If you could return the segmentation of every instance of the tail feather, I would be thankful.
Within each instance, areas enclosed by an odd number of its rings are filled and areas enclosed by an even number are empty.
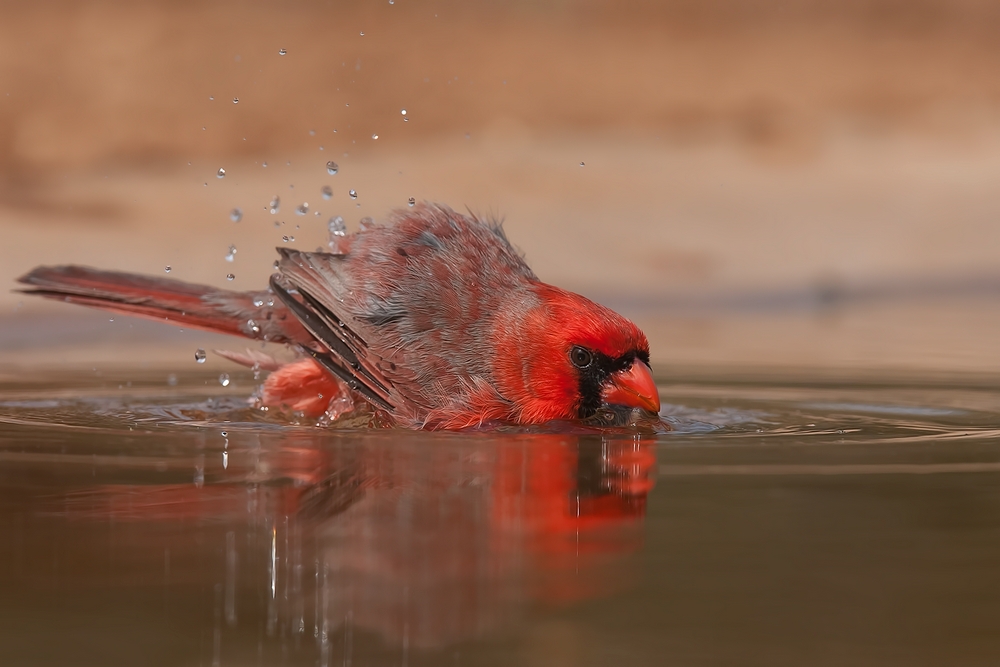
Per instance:
[[[269,292],[237,292],[170,279],[120,272],[106,271],[71,265],[70,266],[38,267],[17,280],[28,287],[21,292],[98,308],[121,314],[169,322],[213,332],[229,334],[281,343],[306,343],[312,338],[286,307]]]

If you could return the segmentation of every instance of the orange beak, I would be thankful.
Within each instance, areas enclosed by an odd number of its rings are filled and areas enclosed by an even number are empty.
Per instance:
[[[660,402],[657,389],[649,367],[637,358],[629,369],[616,372],[609,377],[602,395],[602,400],[606,403],[644,409],[658,414],[660,408]]]

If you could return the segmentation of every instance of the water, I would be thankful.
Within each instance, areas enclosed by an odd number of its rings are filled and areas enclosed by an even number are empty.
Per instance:
[[[346,237],[346,225],[344,219],[340,216],[334,216],[328,222],[328,232],[330,237]]]
[[[1000,655],[995,623],[1000,605],[1000,391],[994,381],[963,377],[842,382],[783,379],[772,375],[721,380],[695,375],[660,384],[671,433],[654,436],[556,432],[427,433],[315,427],[293,416],[253,410],[246,404],[255,384],[249,372],[233,372],[230,387],[199,367],[165,383],[166,370],[13,375],[0,382],[0,612],[0,640],[7,664],[568,665],[692,665],[995,664]]]

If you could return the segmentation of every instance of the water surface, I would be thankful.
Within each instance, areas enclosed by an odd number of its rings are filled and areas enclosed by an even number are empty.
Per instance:
[[[224,389],[213,374],[188,373],[169,385],[166,370],[7,376],[0,387],[0,646],[11,665],[663,665],[996,664],[1000,657],[1000,570],[1000,391],[992,381],[966,377],[833,382],[759,376],[722,380],[694,375],[661,384],[664,414],[675,430],[660,435],[539,433],[429,433],[323,428],[247,407],[253,379],[237,373]]]

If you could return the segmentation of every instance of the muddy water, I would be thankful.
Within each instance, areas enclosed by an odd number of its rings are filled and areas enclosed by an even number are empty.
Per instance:
[[[440,434],[324,429],[247,408],[244,394],[221,388],[214,375],[189,373],[171,386],[162,371],[8,376],[0,386],[0,640],[6,665],[150,665],[692,665],[995,664],[1000,658],[1000,492],[1000,391],[993,382],[958,377],[854,383],[806,382],[759,377],[723,382],[695,376],[661,385],[665,414],[675,430],[655,436],[541,433]],[[253,379],[233,374],[234,385],[250,387]]]

